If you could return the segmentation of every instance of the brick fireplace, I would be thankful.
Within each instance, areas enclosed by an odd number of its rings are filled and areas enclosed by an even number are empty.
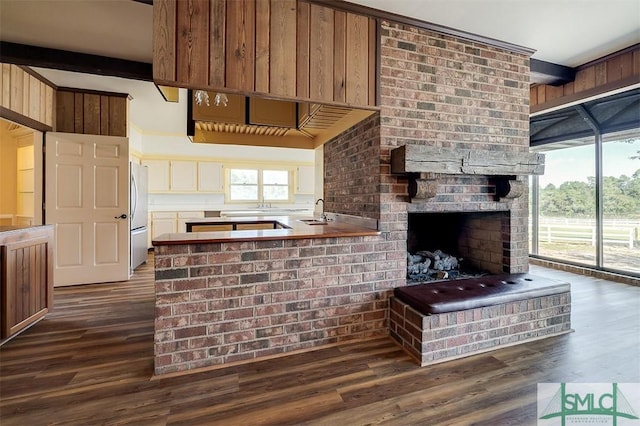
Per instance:
[[[516,157],[526,158],[529,153],[529,58],[527,53],[511,51],[396,23],[383,22],[380,49],[380,112],[324,146],[326,210],[377,219],[385,242],[385,286],[380,289],[380,300],[395,300],[388,286],[403,287],[411,283],[407,278],[407,250],[415,241],[415,221],[434,222],[449,245],[477,268],[493,274],[528,272],[528,176],[509,166],[501,170],[501,165]],[[528,340],[570,331],[570,293],[425,317],[408,307],[395,302],[390,306],[389,333],[423,365],[442,361]],[[391,157],[401,149],[410,152],[425,148],[433,157],[423,156],[424,163],[432,162],[434,168],[397,174]],[[438,160],[438,156],[459,161],[455,165]],[[505,186],[517,189],[507,194]]]
[[[408,245],[410,216],[436,214],[441,218],[464,214],[467,218],[466,233],[473,236],[459,248],[468,259],[475,250],[477,266],[491,273],[516,273],[528,271],[528,179],[526,175],[507,176],[522,189],[520,196],[512,198],[499,197],[496,176],[499,172],[465,174],[426,173],[433,191],[432,196],[417,200],[409,197],[411,176],[391,172],[391,151],[406,144],[492,156],[526,154],[529,150],[529,55],[395,23],[382,22],[379,112],[324,146],[326,210],[335,212],[376,218],[387,244],[386,280],[395,287],[406,285],[406,257]]]

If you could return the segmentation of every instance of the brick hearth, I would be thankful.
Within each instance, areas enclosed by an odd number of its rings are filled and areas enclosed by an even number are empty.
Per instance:
[[[524,342],[571,332],[571,297],[570,292],[456,312],[428,315],[424,315],[393,296],[390,303],[390,332],[393,338],[414,358],[423,366],[458,358]]]

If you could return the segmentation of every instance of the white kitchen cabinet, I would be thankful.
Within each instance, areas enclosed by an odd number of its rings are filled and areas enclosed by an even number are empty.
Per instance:
[[[177,221],[177,232],[182,232],[180,233],[186,232],[186,223],[189,219],[204,218],[204,212],[178,212]]]
[[[224,192],[224,171],[222,163],[206,161],[200,161],[198,164],[198,191],[205,192]]]
[[[148,189],[150,193],[178,192],[176,193],[194,192],[198,191],[198,162],[193,160],[174,160],[146,159],[141,162],[143,166],[148,166]]]
[[[177,233],[177,212],[152,212],[151,215],[151,220],[150,224],[151,228],[151,238],[154,239],[163,234],[168,233]]]
[[[141,164],[148,167],[148,191],[152,193],[155,192],[168,192],[170,189],[170,164],[169,160],[142,160]]]
[[[296,181],[295,194],[314,194],[315,190],[315,170],[314,166],[299,166],[296,170]]]
[[[195,192],[197,189],[197,180],[198,178],[197,165],[196,161],[177,160],[170,163],[171,169],[171,186],[170,184],[171,191],[180,192]]]

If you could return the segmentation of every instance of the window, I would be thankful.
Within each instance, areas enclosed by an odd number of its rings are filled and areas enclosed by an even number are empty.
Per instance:
[[[259,188],[258,183],[258,170],[246,169],[230,169],[229,186],[229,199],[235,201],[257,201],[258,199]]]
[[[629,275],[640,276],[640,118],[637,107],[640,102],[640,89],[633,89],[531,117],[530,138],[532,150],[546,153],[545,175],[532,177],[530,226],[531,232],[530,246],[532,255]]]
[[[593,144],[589,141],[573,147],[545,151],[545,174],[539,177],[539,211],[538,254],[579,263],[594,264],[596,258],[595,235],[595,216],[596,212],[594,179],[595,173],[595,157]]]
[[[619,270],[626,270],[640,275],[640,247],[638,243],[640,238],[640,137],[623,137],[619,138],[614,136],[603,142],[603,153],[602,157],[603,169],[603,267]]]
[[[263,200],[268,201],[285,201],[289,199],[289,172],[282,170],[262,170],[262,180],[263,184],[262,186]]]
[[[230,169],[229,174],[229,190],[228,192],[230,201],[254,201],[259,202],[286,201],[290,201],[290,173],[288,170],[258,169]]]

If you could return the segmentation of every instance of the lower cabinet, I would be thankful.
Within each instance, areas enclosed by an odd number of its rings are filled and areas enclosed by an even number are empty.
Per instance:
[[[151,228],[151,238],[152,240],[163,234],[168,233],[177,233],[177,214],[174,212],[152,212],[151,215],[151,220],[150,224]]]
[[[186,222],[188,222],[192,219],[200,219],[204,218],[204,211],[196,212],[150,212],[150,240],[156,239],[160,235],[168,233],[183,233],[187,232]],[[227,223],[229,222],[219,223],[195,224],[191,226],[190,232],[205,232],[220,231],[277,229],[282,227],[276,222],[267,220],[254,223]],[[216,222],[215,218],[212,218],[212,222]],[[150,247],[152,246],[150,241]]]
[[[236,224],[236,230],[257,230],[274,229],[275,227],[274,223],[272,222],[268,222],[270,223],[258,223],[250,224],[252,223],[246,224],[240,223]]]
[[[186,227],[186,223],[189,219],[204,218],[204,212],[178,212],[177,221],[177,232],[183,233],[187,232]]]
[[[159,236],[166,233],[182,233],[186,232],[186,223],[189,219],[204,218],[204,213],[202,210],[197,212],[150,212],[150,221],[149,221],[151,230],[150,237],[151,240],[155,239]]]
[[[232,231],[233,229],[233,225],[231,224],[221,224],[217,225],[193,225],[191,229],[191,232],[203,232],[224,231]]]
[[[0,334],[3,342],[44,317],[53,307],[53,226],[34,227],[0,232],[1,295],[0,303],[2,311],[0,316],[1,321]]]

